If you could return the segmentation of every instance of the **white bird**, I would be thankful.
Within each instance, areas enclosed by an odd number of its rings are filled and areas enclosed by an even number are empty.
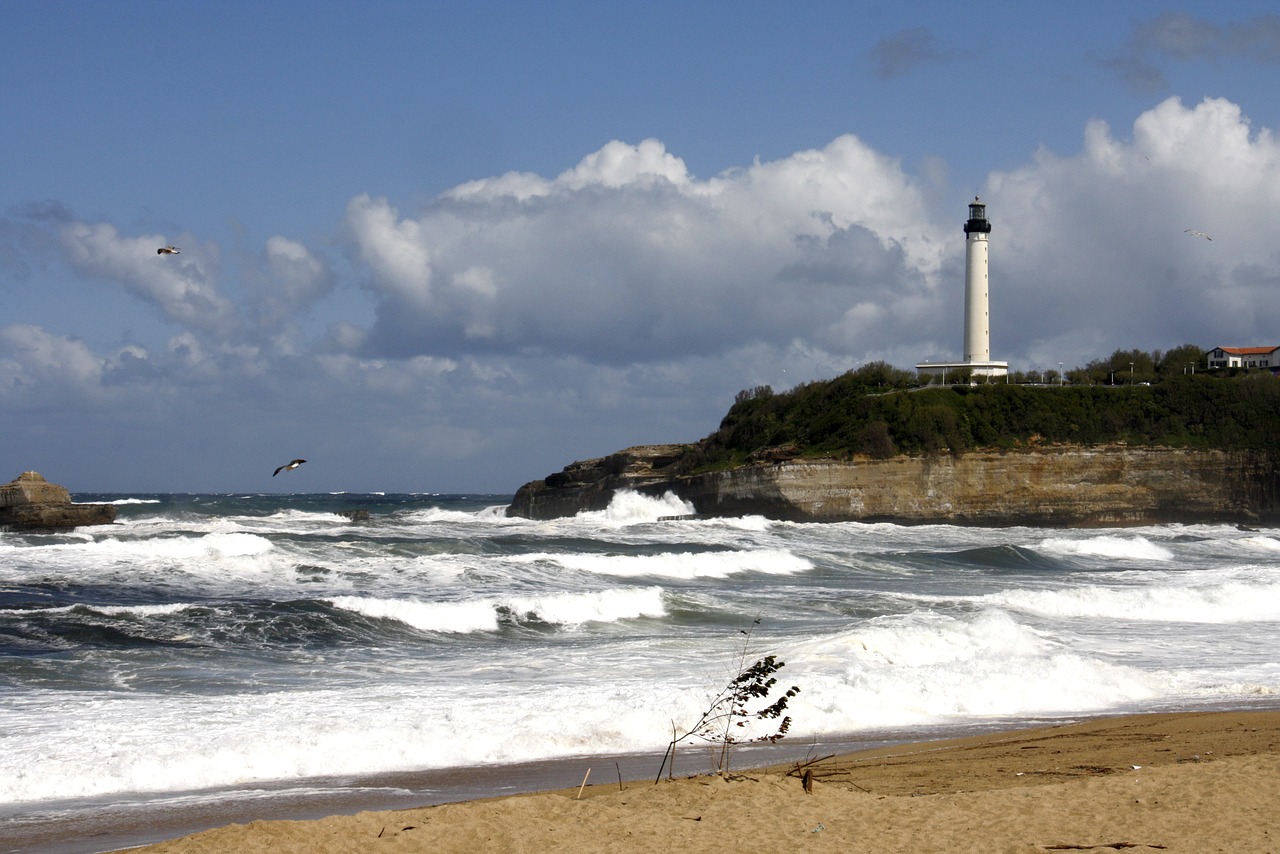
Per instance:
[[[177,246],[170,245],[157,249],[157,254],[180,254],[181,251]]]
[[[295,459],[290,462],[277,468],[273,473],[273,477],[277,475],[282,471],[291,471],[307,461],[304,459]]]
[[[1203,232],[1194,230],[1188,228],[1184,230],[1184,233],[1188,233],[1197,236],[1205,238],[1207,240],[1212,241],[1211,237]]]

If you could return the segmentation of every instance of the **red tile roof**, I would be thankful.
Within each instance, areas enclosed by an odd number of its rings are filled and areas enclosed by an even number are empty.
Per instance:
[[[1260,355],[1273,353],[1280,348],[1280,346],[1248,347],[1230,347],[1223,346],[1214,348],[1235,355]]]

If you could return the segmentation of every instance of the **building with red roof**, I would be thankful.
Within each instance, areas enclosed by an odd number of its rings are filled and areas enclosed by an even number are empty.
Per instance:
[[[1232,347],[1220,346],[1209,351],[1207,355],[1207,364],[1210,369],[1221,368],[1266,368],[1274,371],[1280,368],[1280,346],[1244,347]]]

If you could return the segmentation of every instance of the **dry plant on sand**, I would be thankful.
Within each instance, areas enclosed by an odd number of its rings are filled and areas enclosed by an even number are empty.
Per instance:
[[[790,727],[791,717],[785,714],[789,700],[800,692],[799,687],[793,685],[772,703],[752,711],[747,708],[754,701],[767,701],[777,682],[775,675],[786,664],[771,653],[750,662],[755,653],[751,645],[753,632],[760,623],[758,618],[749,630],[740,630],[743,637],[736,658],[736,671],[728,683],[711,699],[707,708],[695,724],[681,735],[673,720],[673,737],[663,758],[655,783],[661,781],[663,768],[668,769],[668,779],[673,774],[676,746],[687,739],[696,738],[715,746],[715,772],[727,773],[733,746],[746,742],[776,742],[785,736]],[[778,720],[777,728],[771,734],[747,736],[739,732],[753,721],[767,721]]]

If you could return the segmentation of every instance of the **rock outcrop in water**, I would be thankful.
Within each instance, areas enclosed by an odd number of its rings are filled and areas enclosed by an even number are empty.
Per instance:
[[[699,516],[757,515],[792,521],[879,521],[994,525],[1099,526],[1193,522],[1280,523],[1280,455],[1261,451],[1194,450],[1156,447],[1063,447],[894,457],[887,459],[767,459],[724,471],[681,475],[678,464],[686,445],[632,447],[609,457],[573,463],[558,473],[520,487],[507,514],[541,520],[606,508],[615,490],[626,489],[657,496],[670,492],[692,505]]]
[[[622,488],[661,495],[664,487],[673,480],[672,468],[684,454],[688,446],[679,444],[632,447],[603,458],[576,462],[542,480],[530,482],[519,489],[507,511],[508,515],[542,520],[574,515],[583,510],[602,510],[608,507],[614,493]]]
[[[23,531],[66,531],[79,526],[109,524],[115,520],[116,506],[107,504],[74,504],[67,489],[49,482],[37,472],[29,471],[0,487],[0,528]]]

